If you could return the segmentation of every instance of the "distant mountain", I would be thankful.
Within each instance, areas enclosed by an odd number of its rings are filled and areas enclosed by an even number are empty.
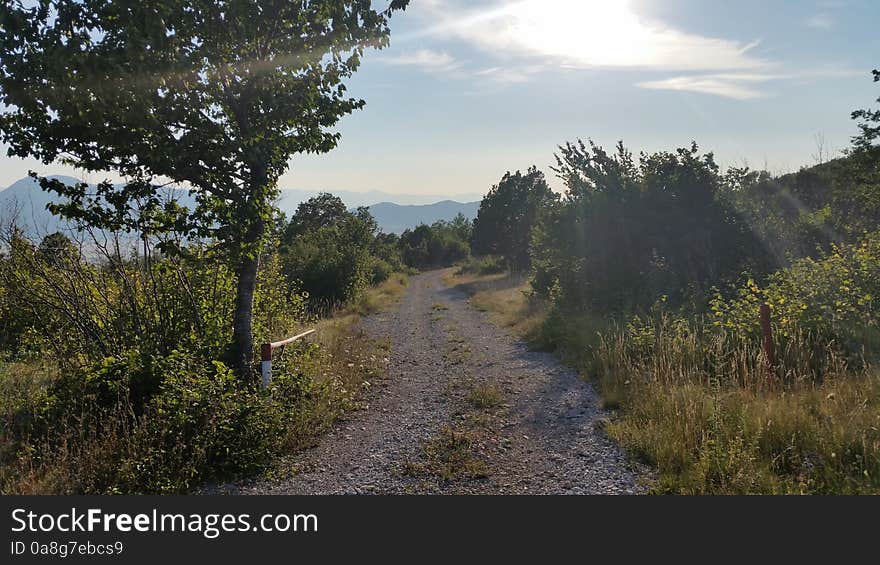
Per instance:
[[[19,180],[0,192],[0,223],[7,222],[14,219],[17,225],[27,231],[39,234],[51,233],[68,227],[67,222],[51,214],[45,207],[52,202],[58,202],[60,198],[57,194],[43,191],[36,180],[28,177]],[[68,184],[79,183],[79,179],[61,175],[51,176]]]
[[[419,194],[397,194],[373,190],[365,192],[360,192],[340,190],[313,190],[283,189],[277,205],[289,216],[294,212],[300,203],[323,192],[329,192],[341,198],[348,208],[376,205],[378,203],[392,203],[400,205],[428,205],[453,198],[462,202],[478,201],[482,199],[482,195],[478,194],[453,195]]]
[[[400,205],[395,203],[383,202],[369,207],[370,212],[376,219],[381,228],[388,233],[400,233],[408,229],[414,228],[421,224],[432,224],[439,220],[450,220],[460,213],[470,220],[474,219],[480,206],[480,202],[474,202],[462,203],[449,200],[445,200],[437,203],[425,205]]]
[[[460,212],[470,219],[475,217],[481,195],[467,195],[476,202],[459,203],[445,198],[449,196],[406,194],[395,194],[378,191],[361,192],[347,191],[332,191],[350,208],[365,206],[369,207],[382,230],[388,233],[399,233],[408,228],[413,228],[422,223],[430,224],[440,220],[451,220]],[[60,200],[57,194],[44,192],[33,178],[25,177],[0,192],[0,223],[14,218],[21,227],[36,234],[44,234],[68,228],[67,222],[46,211],[46,204]],[[283,190],[277,205],[288,217],[293,214],[300,203],[323,191],[293,190]],[[191,196],[179,190],[173,194],[183,206],[192,202]],[[58,175],[53,177],[70,184],[80,182],[76,178]]]

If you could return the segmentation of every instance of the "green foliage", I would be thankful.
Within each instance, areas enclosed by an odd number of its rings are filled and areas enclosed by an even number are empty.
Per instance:
[[[377,224],[365,207],[350,213],[337,196],[322,194],[301,204],[285,229],[281,244],[281,256],[282,270],[292,285],[306,292],[313,304],[335,305],[349,303],[371,284],[382,283],[399,265],[393,241],[378,233]]]
[[[426,269],[450,266],[469,257],[470,253],[470,222],[460,215],[451,222],[441,220],[429,226],[423,224],[412,230],[407,229],[400,237],[399,246],[402,260],[406,265],[415,269]]]
[[[497,274],[507,272],[507,262],[502,258],[494,256],[483,256],[479,257],[472,257],[461,265],[458,272],[460,274],[472,274],[481,276]]]
[[[856,151],[871,151],[877,148],[876,141],[880,140],[880,110],[865,110],[858,110],[852,113],[852,119],[859,120],[860,135],[853,138],[853,144]],[[880,71],[874,69],[873,75],[874,82],[880,82]],[[876,101],[880,103],[880,98]]]
[[[408,0],[395,0],[381,12],[362,0],[315,0],[303,4],[265,0],[217,6],[215,2],[172,1],[125,4],[60,0],[35,5],[10,1],[0,4],[0,136],[11,156],[36,158],[45,163],[60,161],[99,175],[111,170],[130,180],[119,186],[106,181],[91,189],[85,182],[70,186],[56,179],[41,178],[40,185],[64,198],[51,211],[91,227],[130,232],[144,237],[173,232],[186,239],[211,238],[229,257],[238,283],[230,351],[240,376],[249,377],[253,349],[252,312],[259,256],[276,211],[277,180],[288,168],[291,154],[332,151],[341,136],[332,130],[340,118],[364,106],[365,101],[347,96],[344,82],[358,69],[364,50],[388,45],[390,17],[395,10],[405,9]],[[191,210],[163,200],[160,188],[168,179],[187,188],[197,203]],[[162,252],[179,252],[179,239],[161,241]]]
[[[721,188],[721,178],[712,154],[700,154],[696,145],[676,151],[642,155],[638,164],[621,143],[614,154],[607,154],[599,145],[580,143],[564,145],[555,170],[569,188],[561,204],[547,207],[532,236],[533,287],[540,296],[563,301],[574,307],[609,313],[645,309],[663,295],[677,303],[706,292],[711,286],[733,277],[762,259],[761,249],[748,229],[718,195]]]
[[[499,183],[492,188],[482,201],[473,228],[472,244],[474,252],[481,255],[497,255],[504,258],[513,271],[528,270],[530,263],[528,250],[532,228],[537,222],[542,209],[558,201],[558,196],[552,192],[543,175],[536,167],[530,167],[525,175],[518,171],[514,174],[506,173]]]
[[[190,245],[184,254],[164,258],[146,246],[147,255],[123,254],[120,240],[89,258],[79,255],[79,246],[60,234],[52,234],[36,245],[14,229],[5,240],[5,253],[0,258],[0,284],[3,308],[15,315],[2,321],[2,357],[20,360],[0,368],[3,389],[15,383],[16,395],[8,394],[0,420],[0,482],[5,490],[35,489],[39,492],[181,492],[214,478],[252,472],[268,463],[287,442],[287,423],[306,393],[294,394],[295,389],[310,390],[311,376],[287,377],[287,363],[281,363],[276,372],[287,391],[272,403],[255,388],[255,382],[233,379],[230,370],[220,360],[229,336],[235,290],[234,278],[210,246]],[[256,287],[254,333],[262,342],[287,336],[306,322],[306,299],[288,285],[275,254],[264,256]],[[286,357],[288,364],[307,360],[312,351],[292,349]],[[37,477],[48,484],[28,485],[28,477]],[[40,366],[46,375],[33,374],[33,366]]]
[[[263,395],[240,386],[231,371],[218,361],[209,364],[186,355],[175,352],[161,361],[161,373],[164,377],[161,390],[148,406],[144,415],[137,421],[130,440],[132,448],[121,463],[118,478],[112,486],[125,492],[184,492],[210,479],[255,472],[264,466],[276,453],[284,437],[286,429],[280,412]]]
[[[725,300],[719,293],[711,302],[715,325],[733,333],[754,336],[758,335],[757,313],[761,304],[766,303],[771,307],[774,328],[781,343],[801,332],[807,332],[822,347],[832,346],[850,356],[854,362],[864,354],[875,359],[880,353],[880,315],[877,298],[880,294],[880,232],[875,232],[856,245],[832,246],[831,252],[819,259],[805,258],[795,261],[792,266],[772,274],[763,287],[750,280],[736,291],[733,299]]]

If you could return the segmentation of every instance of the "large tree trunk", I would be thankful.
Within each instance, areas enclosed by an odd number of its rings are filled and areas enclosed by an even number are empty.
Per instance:
[[[251,225],[246,236],[242,251],[244,252],[237,269],[237,288],[233,321],[233,332],[231,353],[233,366],[241,378],[246,380],[252,378],[254,349],[254,339],[252,325],[254,298],[257,285],[257,278],[260,264],[261,244],[266,227],[263,219],[256,219]]]
[[[259,266],[259,254],[252,258],[248,258],[242,261],[238,271],[237,289],[233,322],[232,355],[232,361],[239,377],[246,379],[250,378],[253,366],[254,340],[252,328],[253,306]]]

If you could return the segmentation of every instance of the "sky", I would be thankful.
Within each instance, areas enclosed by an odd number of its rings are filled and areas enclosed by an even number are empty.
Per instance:
[[[874,106],[880,92],[869,71],[880,66],[880,0],[429,0],[412,0],[410,8],[392,18],[390,48],[369,52],[357,74],[348,82],[350,94],[367,100],[366,108],[340,121],[341,144],[330,154],[294,156],[279,186],[305,190],[346,190],[453,196],[483,194],[507,172],[535,165],[546,173],[555,189],[563,188],[550,171],[558,145],[581,138],[609,147],[622,139],[634,152],[675,149],[696,141],[704,150],[713,151],[722,167],[747,165],[783,174],[817,162],[819,150],[832,157],[847,147],[857,128],[849,117],[854,109]],[[41,173],[71,173],[69,169],[4,156],[0,158],[0,186],[7,186],[33,169]]]

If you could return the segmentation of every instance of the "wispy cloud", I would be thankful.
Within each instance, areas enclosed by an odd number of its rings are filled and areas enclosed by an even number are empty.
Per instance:
[[[429,49],[419,49],[411,52],[393,56],[386,56],[379,59],[379,61],[385,64],[399,66],[413,66],[427,72],[434,72],[453,71],[458,69],[462,65],[446,52],[437,51]]]
[[[484,69],[474,72],[473,76],[480,78],[487,78],[497,83],[506,84],[521,83],[529,81],[536,75],[546,70],[545,65],[535,64],[530,65],[508,66],[497,66]]]
[[[792,80],[802,80],[806,81],[824,78],[837,78],[858,76],[865,73],[853,70],[828,68],[790,73],[771,73],[767,72],[745,73],[722,73],[686,75],[638,83],[637,86],[648,89],[690,92],[719,96],[739,100],[749,100],[766,96],[767,92],[757,89],[759,85],[773,81]]]
[[[806,21],[807,27],[814,29],[827,30],[832,28],[834,24],[834,21],[832,17],[825,13],[818,13],[809,17]]]
[[[740,100],[748,100],[765,96],[762,92],[756,89],[754,85],[775,79],[772,75],[750,74],[707,74],[700,75],[679,76],[660,80],[640,82],[637,86],[649,89],[683,91],[720,96]]]
[[[839,70],[785,73],[783,64],[759,55],[760,41],[717,37],[686,31],[671,24],[645,18],[639,13],[631,0],[424,0],[420,7],[430,25],[411,37],[464,43],[489,54],[489,62],[477,71],[464,65],[455,67],[458,78],[467,76],[507,84],[528,82],[540,72],[556,69],[582,69],[637,70],[662,75],[655,79],[639,82],[636,86],[647,89],[691,92],[745,101],[771,95],[770,83],[776,81],[850,75],[851,71]],[[816,3],[816,14],[805,22],[812,27],[826,29],[835,23],[830,14],[840,3],[836,0]],[[439,68],[458,64],[435,53],[430,57],[426,54],[407,58],[428,68]]]
[[[434,21],[439,23],[430,30],[434,35],[458,37],[501,58],[536,58],[561,66],[584,68],[608,67],[700,71],[719,71],[753,69],[767,66],[768,62],[751,54],[756,42],[749,43],[688,33],[659,22],[646,21],[639,17],[627,0],[519,0],[502,2],[475,8],[458,1],[433,4]]]

